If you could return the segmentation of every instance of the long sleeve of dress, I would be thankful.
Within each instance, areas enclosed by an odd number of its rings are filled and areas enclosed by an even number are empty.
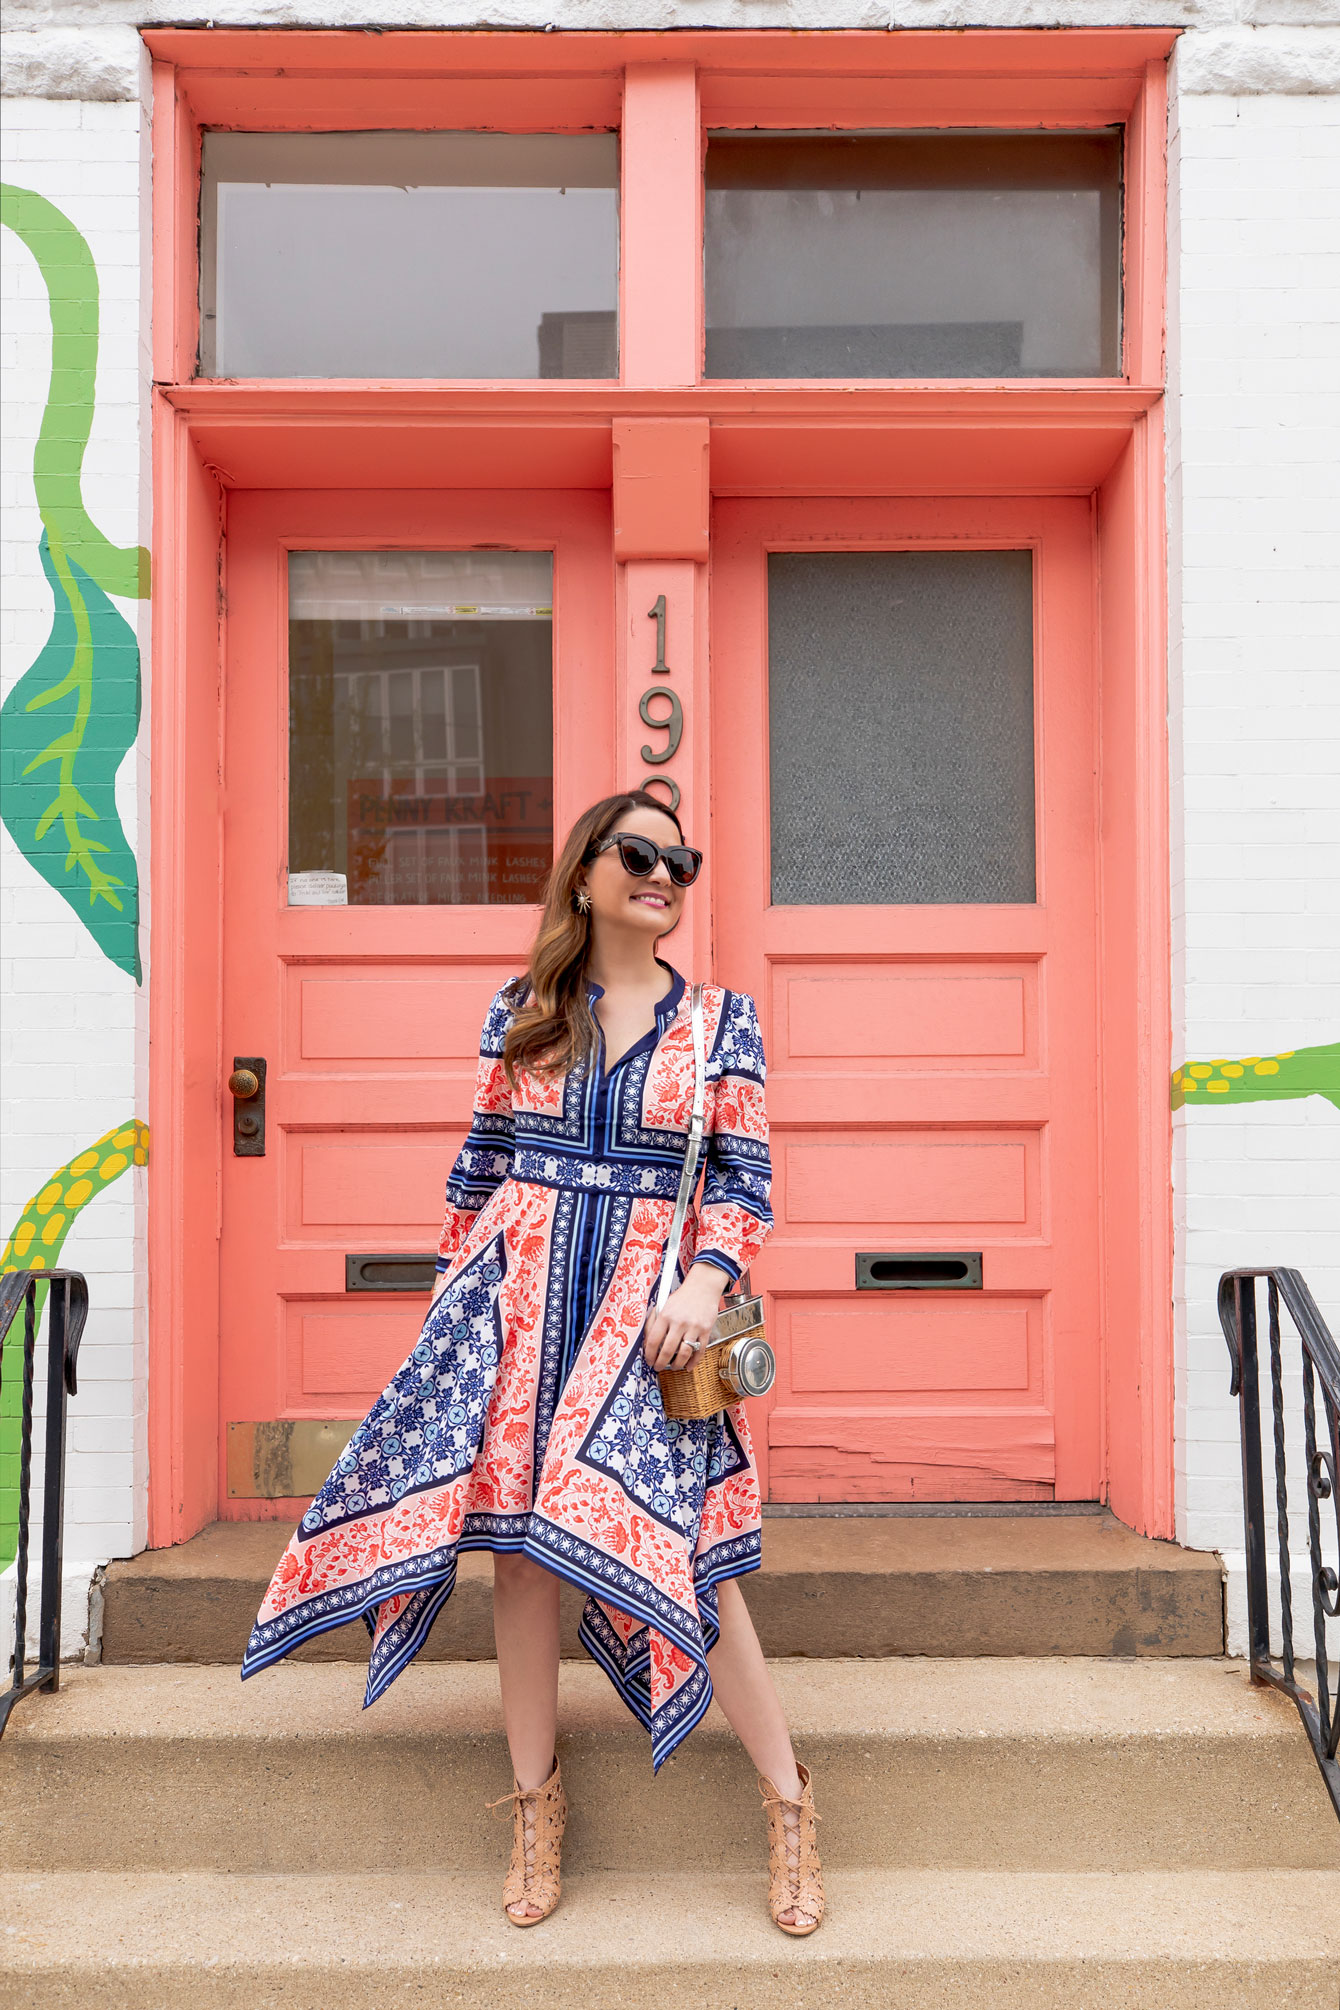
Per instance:
[[[764,1089],[766,1071],[763,1045],[754,1002],[748,995],[726,992],[715,1045],[708,1066],[709,1106],[700,1230],[694,1258],[718,1265],[735,1282],[754,1260],[772,1227],[773,1217],[770,1203],[771,1171]]]
[[[508,987],[504,987],[492,1001],[482,1032],[471,1129],[457,1157],[447,1182],[445,1213],[436,1266],[438,1274],[447,1271],[479,1213],[510,1172],[514,1147],[514,1126],[510,1091],[502,1062],[503,1044],[513,1011]]]

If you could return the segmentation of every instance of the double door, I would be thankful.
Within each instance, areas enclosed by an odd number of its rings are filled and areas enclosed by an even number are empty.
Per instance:
[[[768,1042],[778,1229],[760,1264],[781,1373],[755,1431],[773,1499],[1020,1499],[1091,1495],[1098,1486],[1097,1198],[1095,1164],[1093,601],[1089,512],[1080,503],[721,502],[710,565],[709,792],[692,791],[710,855],[712,970],[691,968],[757,996]],[[411,496],[233,495],[227,531],[223,1074],[262,1076],[259,1097],[222,1098],[222,1514],[287,1516],[409,1348],[424,1300],[412,1262],[435,1246],[445,1173],[468,1120],[478,1029],[491,992],[524,965],[550,849],[585,804],[632,778],[618,737],[617,593],[607,495],[585,492]]]

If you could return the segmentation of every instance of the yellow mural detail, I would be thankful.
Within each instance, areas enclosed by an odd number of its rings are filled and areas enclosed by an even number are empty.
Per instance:
[[[1284,1051],[1272,1056],[1253,1055],[1239,1058],[1187,1063],[1172,1073],[1172,1106],[1174,1110],[1208,1097],[1231,1103],[1298,1099],[1315,1095],[1327,1099],[1340,1109],[1340,1042],[1323,1046]]]
[[[134,1118],[118,1125],[47,1178],[26,1205],[0,1253],[0,1273],[21,1270],[40,1272],[58,1269],[64,1240],[81,1210],[131,1164],[147,1164],[149,1136],[147,1125]],[[14,1320],[0,1350],[0,1569],[5,1569],[14,1557],[16,1545],[24,1316]],[[40,1322],[47,1285],[37,1287],[35,1312]]]
[[[70,1226],[85,1205],[132,1164],[148,1163],[148,1126],[135,1119],[118,1125],[52,1175],[25,1206],[0,1255],[0,1271],[54,1268]]]

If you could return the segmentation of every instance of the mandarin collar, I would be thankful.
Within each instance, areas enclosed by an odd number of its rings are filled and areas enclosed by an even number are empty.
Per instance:
[[[666,963],[661,965],[668,970],[672,980],[670,989],[656,1007],[656,1017],[658,1028],[662,1030],[675,1017],[686,990],[686,983],[683,976]]]
[[[677,1012],[687,987],[684,978],[662,959],[656,958],[658,965],[669,973],[672,981],[669,990],[655,1006],[655,1017],[658,1031],[662,1031]],[[586,984],[588,1000],[593,1004],[604,995],[604,989],[588,977]]]

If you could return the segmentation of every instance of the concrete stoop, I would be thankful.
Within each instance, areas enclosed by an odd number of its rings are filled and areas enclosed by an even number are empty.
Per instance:
[[[236,1662],[288,1530],[275,1524],[218,1525],[181,1547],[112,1566],[106,1576],[102,1665],[64,1673],[60,1692],[20,1707],[0,1748],[0,2010],[385,2010],[389,2004],[491,2010],[866,2010],[1336,2010],[1340,1981],[1340,1833],[1291,1706],[1224,1659],[1220,1561],[1135,1536],[1107,1515],[1052,1518],[778,1518],[768,1522],[764,1569],[744,1587],[818,1796],[831,1915],[812,1941],[788,1941],[767,1921],[764,1830],[751,1768],[715,1709],[654,1781],[647,1738],[585,1657],[561,1667],[561,1754],[571,1805],[561,1909],[529,1933],[508,1926],[498,1902],[510,1835],[483,1807],[511,1784],[491,1654],[490,1560],[472,1556],[426,1651],[372,1710],[362,1710],[367,1633],[347,1627],[242,1686]],[[566,1650],[575,1655],[576,1599],[565,1604]]]
[[[0,1753],[6,1819],[0,1832],[0,2006],[122,2010],[383,2010],[392,2003],[540,2010],[671,2003],[684,2010],[815,2010],[892,2005],[901,2010],[1335,2010],[1340,1976],[1340,1834],[1290,1705],[1250,1686],[1241,1664],[1211,1659],[904,1659],[775,1663],[799,1750],[815,1771],[832,1916],[812,1942],[788,1942],[766,1920],[763,1827],[749,1767],[715,1711],[654,1782],[646,1740],[593,1667],[563,1666],[560,1749],[572,1807],[562,1907],[548,1923],[519,1934],[497,1909],[509,1835],[482,1807],[510,1783],[492,1666],[413,1666],[373,1710],[361,1710],[362,1671],[350,1666],[280,1666],[243,1687],[234,1668],[179,1666],[77,1670],[15,1716]]]
[[[765,1652],[771,1656],[1205,1656],[1224,1652],[1223,1573],[1219,1557],[1136,1535],[1108,1513],[1054,1517],[777,1517],[766,1521],[762,1569],[742,1583]],[[102,1659],[106,1664],[237,1663],[290,1530],[286,1523],[217,1523],[182,1545],[109,1565],[104,1588]],[[473,1553],[462,1557],[456,1588],[418,1659],[487,1661],[493,1657],[490,1557]],[[294,1658],[367,1662],[367,1632],[359,1620],[320,1637]],[[564,1653],[584,1660],[575,1636],[581,1598],[565,1589]]]
[[[821,1789],[823,1853],[829,1866],[1051,1871],[1340,1869],[1340,1834],[1291,1704],[1250,1684],[1239,1661],[906,1660],[782,1663],[772,1666],[798,1749]],[[0,1871],[469,1871],[505,1858],[507,1836],[483,1805],[511,1786],[494,1665],[412,1665],[372,1709],[363,1710],[363,1672],[348,1665],[280,1666],[241,1684],[235,1668],[72,1669],[57,1692],[17,1711],[0,1752],[6,1783]],[[758,1795],[750,1765],[716,1706],[654,1781],[648,1740],[597,1668],[588,1663],[561,1668],[560,1753],[572,1809],[564,1860],[569,1871],[656,1872],[661,1866],[747,1872],[763,1860]]]
[[[830,1874],[831,1917],[811,1940],[787,1941],[767,1922],[757,1875],[589,1873],[567,1879],[561,1908],[538,1928],[518,1933],[500,1916],[496,1875],[346,1873],[265,1876],[72,1874],[0,1880],[7,1949],[0,1999],[9,2010],[386,2010],[388,2005],[463,2006],[468,2010],[646,2010],[942,2010],[1321,2010],[1336,2010],[1337,1879],[1323,1872],[1049,1873],[850,1870]],[[350,1818],[350,1857],[358,1857],[357,1819]]]

